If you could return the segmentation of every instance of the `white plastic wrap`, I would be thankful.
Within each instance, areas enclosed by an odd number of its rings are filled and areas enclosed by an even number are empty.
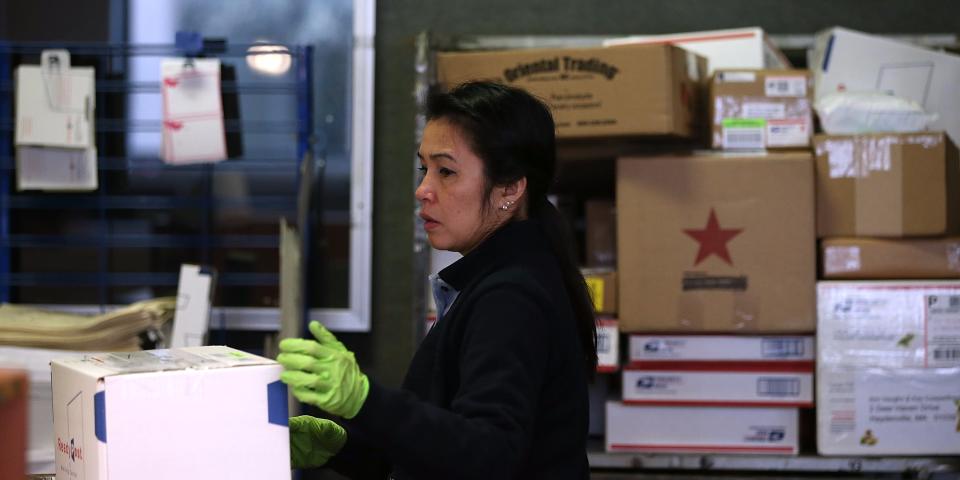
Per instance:
[[[823,95],[816,101],[814,106],[824,131],[829,134],[847,134],[893,132],[914,132],[926,130],[930,124],[937,120],[938,115],[925,112],[922,106],[911,100],[886,94],[882,92],[838,92]]]

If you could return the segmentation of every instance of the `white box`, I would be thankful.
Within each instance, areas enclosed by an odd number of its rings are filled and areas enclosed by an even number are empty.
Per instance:
[[[221,346],[211,346],[126,353],[90,355],[83,359],[52,362],[54,432],[56,439],[56,473],[58,478],[83,480],[114,479],[225,478],[238,479],[290,478],[288,418],[286,387],[278,380],[283,367],[273,361]]]
[[[616,372],[619,368],[619,336],[618,323],[615,319],[609,318],[597,318],[597,342],[598,360],[597,371],[604,373]]]
[[[817,283],[818,315],[817,341],[819,365],[878,367],[948,367],[960,365],[960,281],[825,281]]]
[[[730,68],[778,69],[790,68],[790,63],[782,53],[769,39],[761,28],[757,27],[658,35],[642,35],[608,40],[604,42],[604,46],[632,44],[659,44],[663,43],[674,44],[708,59],[708,71],[711,75],[715,69]]]
[[[808,407],[813,405],[813,385],[814,381],[813,366],[805,367],[810,371],[799,371],[795,367],[778,369],[776,365],[767,365],[760,368],[722,371],[712,370],[707,366],[673,364],[669,369],[649,366],[642,370],[633,365],[624,369],[622,377],[623,399],[624,403],[639,405],[748,406],[785,406]]]
[[[699,361],[758,361],[769,362],[792,361],[807,361],[812,363],[815,359],[814,338],[810,336],[744,336],[722,335],[629,335],[629,362],[690,360]]]
[[[818,451],[825,455],[960,455],[960,368],[877,368],[830,366],[819,366],[817,383],[818,390],[817,413]]]
[[[940,117],[931,126],[931,130],[946,130],[956,143],[960,143],[960,95],[957,90],[960,83],[960,56],[939,52],[897,41],[842,28],[833,28],[817,34],[811,66],[815,79],[815,93],[818,98],[825,94],[840,91],[882,91],[913,100],[924,107],[928,112],[937,113]]]
[[[830,281],[818,283],[818,363],[817,392],[818,451],[826,455],[916,455],[960,454],[960,299],[960,281]]]
[[[606,406],[606,451],[611,452],[671,452],[694,453],[730,453],[788,455],[798,453],[798,410],[794,408],[736,408],[714,407],[658,407],[625,405],[618,402],[608,402]]]

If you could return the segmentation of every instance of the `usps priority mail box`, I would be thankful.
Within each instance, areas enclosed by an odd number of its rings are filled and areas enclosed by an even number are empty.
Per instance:
[[[282,367],[274,361],[222,346],[208,346],[165,350],[96,354],[73,360],[54,360],[51,364],[57,480],[216,478],[246,479],[290,478],[287,390],[279,379]]]

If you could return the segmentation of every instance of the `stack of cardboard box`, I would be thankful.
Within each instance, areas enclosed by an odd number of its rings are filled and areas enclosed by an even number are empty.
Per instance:
[[[818,285],[817,443],[820,454],[875,455],[959,454],[960,446],[960,280],[960,260],[960,160],[952,136],[960,135],[960,99],[956,88],[960,81],[960,57],[928,50],[836,27],[821,34],[815,52],[818,95],[836,91],[882,90],[913,101],[939,116],[929,132],[866,132],[855,135],[816,135],[817,230],[820,243],[822,281]]]
[[[561,141],[596,142],[598,156],[609,157],[612,140],[640,136],[657,154],[616,153],[615,193],[584,201],[585,276],[599,316],[600,371],[616,371],[622,362],[620,393],[605,403],[607,450],[797,454],[800,409],[813,406],[814,334],[817,329],[817,237],[823,238],[822,277],[829,279],[939,279],[960,277],[960,196],[957,151],[947,134],[939,132],[845,136],[815,135],[814,100],[819,92],[860,88],[853,65],[868,61],[879,74],[877,85],[910,92],[919,77],[902,63],[876,62],[882,55],[910,56],[892,45],[872,45],[857,33],[835,28],[819,37],[814,70],[792,70],[759,28],[618,39],[601,48],[439,54],[439,83],[448,87],[469,79],[490,79],[525,88],[544,99],[552,107]],[[932,389],[908,407],[935,411],[942,435],[930,440],[954,446],[908,450],[901,453],[956,453],[960,437],[948,437],[944,426],[958,417],[945,406],[954,399],[960,365],[960,321],[928,319],[960,317],[960,296],[950,296],[952,286],[926,283],[877,288],[838,284],[820,284],[819,341],[827,342],[826,351],[819,351],[820,453],[860,453],[864,450],[839,448],[855,434],[887,451],[862,431],[859,410],[836,406],[865,401],[866,408],[898,408],[885,392],[910,377],[932,385],[939,378],[952,379],[949,388]],[[879,326],[905,317],[893,305],[866,312],[855,295],[839,301],[840,314],[829,309],[847,291],[894,296],[926,291],[909,306],[914,324],[922,308],[927,330],[922,335],[910,327],[915,342],[923,338],[927,369],[912,377],[905,373],[916,364],[893,361],[877,372],[871,358],[887,358],[864,343],[876,335],[901,340],[909,333]],[[951,132],[960,97],[943,93],[960,82],[960,63],[942,53],[927,59],[943,67],[926,84],[922,105],[954,109],[933,126]],[[851,330],[849,321],[865,322],[877,318],[879,330]],[[620,359],[617,328],[629,342],[624,361]]]

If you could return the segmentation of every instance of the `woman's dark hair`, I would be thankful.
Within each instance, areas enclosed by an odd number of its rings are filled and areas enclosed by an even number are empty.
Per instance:
[[[569,226],[560,213],[547,199],[547,192],[554,180],[556,160],[555,125],[548,107],[539,99],[520,89],[486,81],[476,81],[462,84],[447,92],[434,92],[427,100],[427,120],[444,119],[457,126],[470,143],[471,150],[483,160],[485,170],[484,209],[489,206],[489,198],[494,187],[509,184],[526,177],[527,211],[530,218],[539,220],[552,244],[552,248],[560,266],[564,284],[574,312],[588,375],[592,378],[597,364],[596,327],[592,303],[584,280],[578,268]]]

